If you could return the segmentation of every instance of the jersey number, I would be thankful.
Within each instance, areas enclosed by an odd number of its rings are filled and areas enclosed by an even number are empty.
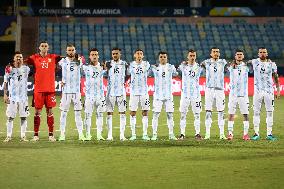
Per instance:
[[[119,68],[117,67],[118,68],[114,68],[114,72],[115,74],[119,74]]]
[[[162,77],[165,77],[165,74],[167,73],[163,72],[162,73]]]
[[[238,75],[241,75],[241,71],[242,70],[238,69]]]
[[[42,68],[48,68],[48,63],[42,62],[44,63],[40,63],[42,64]]]
[[[74,66],[72,65],[70,65],[70,71],[74,71]]]
[[[217,72],[217,66],[214,66],[214,72]]]
[[[261,67],[260,73],[263,74],[265,73],[265,68],[263,67]]]
[[[18,77],[18,81],[20,81],[22,77],[22,75],[19,75]]]
[[[136,74],[142,74],[143,72],[142,68],[141,67],[137,67],[139,68],[136,68]]]
[[[189,72],[189,76],[194,77],[195,77],[195,72],[190,70]]]
[[[99,72],[93,72],[93,74],[92,78],[96,78],[99,74]]]

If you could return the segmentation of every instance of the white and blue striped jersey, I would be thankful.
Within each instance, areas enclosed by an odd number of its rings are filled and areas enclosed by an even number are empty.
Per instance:
[[[149,62],[147,61],[142,61],[140,64],[134,61],[132,62],[131,62],[129,67],[128,69],[128,73],[131,77],[130,82],[130,94],[133,95],[144,95],[148,94],[148,88],[147,81],[148,73],[150,66]]]
[[[228,70],[230,74],[230,85],[229,83],[230,89],[230,95],[236,96],[239,97],[243,97],[248,96],[248,75],[249,69],[247,65],[243,62],[239,63],[241,64],[235,66],[235,69],[233,66],[229,66],[228,69]]]
[[[206,74],[206,86],[207,88],[224,89],[224,76],[225,66],[227,63],[225,59],[219,59],[216,61],[215,61],[212,59],[208,59],[203,62],[205,64]]]
[[[117,62],[116,62],[112,60],[110,62],[111,67],[108,71],[108,80],[107,95],[112,96],[121,96],[125,95],[125,78],[126,74],[127,64],[125,61],[121,60],[120,60]]]
[[[23,65],[21,67],[17,68],[12,68],[11,72],[9,73],[5,73],[4,78],[4,82],[8,83],[8,85],[9,97],[10,101],[19,102],[25,102],[27,99],[27,91],[28,77],[30,70],[29,66]]]
[[[275,62],[261,62],[259,58],[255,59],[253,59],[252,62],[254,73],[254,90],[256,94],[259,91],[263,91],[272,94],[274,94],[273,82],[272,75],[273,73],[277,73],[277,67]]]
[[[168,63],[164,65],[159,64],[159,66],[152,66],[152,71],[155,79],[154,90],[154,98],[158,100],[171,100],[173,99],[172,90],[172,77],[178,75],[174,66]]]
[[[85,80],[86,78],[85,85],[85,89],[86,89],[85,93],[85,97],[90,99],[94,99],[103,97],[104,96],[103,83],[103,76],[105,72],[101,66],[100,67],[100,63],[99,62],[96,66],[92,65],[83,65],[83,70],[85,74]]]
[[[64,84],[63,88],[62,89],[62,93],[80,93],[81,74],[81,65],[78,64],[78,62],[72,61],[67,57],[61,59],[58,64],[61,66],[62,70],[62,81]]]
[[[181,64],[178,69],[182,74],[182,96],[190,98],[196,98],[200,96],[199,77],[200,77],[201,69],[198,63],[194,63],[193,65],[188,64],[184,62],[184,63]]]

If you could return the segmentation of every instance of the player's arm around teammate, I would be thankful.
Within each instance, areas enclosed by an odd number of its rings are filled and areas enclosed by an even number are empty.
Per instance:
[[[4,101],[7,105],[6,116],[7,114],[7,120],[6,124],[7,130],[7,136],[4,142],[8,142],[12,140],[13,122],[18,112],[20,118],[21,136],[20,140],[24,142],[28,141],[26,138],[27,118],[29,115],[28,99],[27,90],[27,85],[30,68],[23,64],[23,56],[21,52],[18,51],[14,53],[13,63],[7,66],[5,70],[4,83]],[[9,88],[8,90],[8,82],[9,84]],[[9,89],[9,94],[7,95]]]
[[[169,131],[169,139],[172,140],[177,140],[177,139],[174,135],[173,129],[174,125],[174,121],[173,117],[174,107],[172,91],[172,79],[173,75],[178,75],[174,66],[168,63],[168,56],[167,52],[160,51],[158,55],[159,59],[159,65],[157,66],[152,66],[152,70],[154,75],[155,81],[155,89],[153,99],[153,113],[152,124],[153,134],[151,140],[155,140],[154,141],[158,139],[157,128],[158,130],[158,122],[159,116],[163,106],[164,103],[165,105],[165,110],[167,114],[167,124]]]
[[[130,117],[130,123],[132,135],[130,139],[131,140],[136,140],[136,113],[138,108],[139,102],[140,102],[142,113],[142,117],[143,133],[142,140],[150,140],[150,139],[147,134],[148,122],[148,112],[150,109],[150,102],[148,92],[147,79],[150,66],[149,62],[143,60],[144,54],[142,49],[136,49],[135,53],[134,54],[134,61],[130,63],[128,70],[128,74],[130,75],[130,99],[129,103]]]
[[[243,50],[241,50],[237,49],[235,52],[235,56],[233,61],[232,61],[228,67],[228,70],[230,74],[230,90],[228,106],[228,111],[229,115],[228,120],[228,137],[227,135],[228,140],[233,140],[233,136],[234,120],[237,107],[237,105],[239,105],[240,111],[243,116],[243,140],[250,140],[249,133],[248,135],[249,125],[249,120],[248,116],[249,112],[249,108],[248,87],[248,76],[249,68],[247,64],[243,61],[244,59],[244,54]]]
[[[254,131],[255,133],[251,139],[254,140],[259,140],[260,138],[259,132],[260,120],[260,112],[263,101],[266,109],[266,124],[267,128],[266,139],[273,141],[277,139],[272,133],[273,122],[274,102],[274,92],[273,81],[272,76],[277,88],[276,98],[279,98],[280,94],[279,84],[276,63],[271,61],[268,57],[268,50],[264,47],[260,47],[258,50],[258,58],[248,61],[252,64],[254,73],[254,86],[253,107],[254,113],[253,117]]]
[[[44,105],[46,108],[49,141],[53,142],[57,140],[53,137],[54,125],[54,118],[52,108],[56,106],[55,87],[55,74],[56,66],[61,56],[54,54],[48,54],[49,49],[49,45],[46,41],[42,41],[39,45],[39,53],[32,55],[25,60],[26,64],[33,66],[35,72],[34,75],[34,85],[33,106],[35,107],[34,124],[34,136],[32,141],[39,141],[39,131],[41,119],[41,112]]]
[[[125,61],[121,60],[121,49],[119,48],[113,48],[111,52],[112,57],[111,61],[106,62],[107,71],[108,75],[108,82],[106,100],[107,122],[108,135],[107,140],[113,140],[112,127],[112,118],[115,105],[117,103],[119,113],[120,117],[120,140],[123,141],[127,140],[124,135],[125,131],[126,123],[126,115],[125,115],[127,104],[126,100],[125,81],[126,76],[127,64]]]
[[[187,57],[187,61],[183,61],[180,65],[178,69],[178,70],[181,74],[183,80],[182,84],[182,88],[180,104],[180,108],[179,108],[181,116],[180,119],[180,133],[179,140],[183,140],[185,138],[186,118],[189,106],[191,106],[194,116],[195,138],[197,140],[201,140],[202,138],[200,134],[200,113],[202,109],[201,97],[199,85],[199,80],[201,69],[198,63],[196,63],[196,51],[192,49],[189,49]]]
[[[79,140],[82,141],[86,140],[83,133],[83,123],[81,115],[82,106],[81,99],[80,87],[81,77],[81,70],[82,62],[81,58],[76,55],[76,50],[74,44],[68,44],[66,48],[66,53],[67,57],[60,60],[59,64],[62,69],[62,81],[63,85],[62,90],[62,95],[60,105],[61,114],[60,119],[60,134],[59,141],[65,141],[65,133],[67,113],[69,109],[72,102],[74,106],[75,121],[79,136]]]
[[[224,75],[225,67],[227,63],[225,59],[220,59],[220,51],[218,47],[212,47],[211,50],[210,54],[211,58],[204,61],[200,64],[206,69],[206,78],[205,101],[205,111],[206,109],[205,124],[206,130],[205,139],[210,139],[210,130],[212,123],[212,118],[213,104],[215,100],[216,102],[216,106],[218,113],[218,123],[220,134],[220,139],[226,139],[225,135],[224,134],[224,123],[225,125],[224,116],[225,101],[224,86]]]
[[[91,132],[91,125],[92,115],[95,108],[96,111],[96,116],[97,136],[97,140],[106,140],[102,137],[103,119],[103,114],[106,110],[106,104],[104,95],[103,84],[103,76],[105,72],[104,68],[100,65],[99,58],[99,53],[98,49],[94,48],[89,51],[89,64],[87,65],[83,65],[83,70],[85,74],[85,80],[86,78],[85,85],[85,118],[86,136],[86,140],[90,140],[92,139]]]

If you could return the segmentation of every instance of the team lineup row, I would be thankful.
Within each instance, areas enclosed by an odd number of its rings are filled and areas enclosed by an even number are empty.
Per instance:
[[[277,89],[276,99],[280,97],[280,91],[276,64],[268,59],[268,53],[266,48],[262,47],[258,49],[258,58],[244,63],[244,51],[236,50],[234,60],[228,64],[226,60],[220,58],[220,50],[216,47],[211,47],[210,58],[200,63],[196,63],[196,51],[192,49],[188,50],[187,60],[182,62],[177,69],[172,65],[168,63],[168,53],[160,51],[158,55],[159,63],[151,66],[148,62],[143,60],[144,56],[142,49],[137,49],[134,53],[134,61],[128,64],[120,59],[122,51],[118,48],[112,48],[112,60],[105,62],[102,66],[99,62],[99,50],[94,48],[89,51],[89,64],[83,64],[83,57],[78,56],[74,45],[68,44],[66,50],[66,57],[48,53],[49,47],[47,42],[43,41],[39,46],[40,53],[31,56],[24,60],[20,52],[15,53],[13,63],[7,66],[5,70],[4,100],[7,105],[7,136],[4,142],[9,142],[12,138],[13,121],[18,112],[21,119],[21,141],[28,141],[25,134],[27,126],[27,117],[29,113],[27,91],[27,82],[30,70],[29,66],[33,66],[35,71],[34,76],[35,83],[33,104],[35,108],[34,123],[34,136],[32,141],[39,141],[39,132],[41,112],[44,105],[47,111],[47,122],[49,130],[49,141],[57,141],[53,135],[54,121],[52,110],[56,105],[54,81],[56,67],[60,67],[62,72],[62,95],[60,105],[60,134],[59,141],[65,141],[66,118],[70,105],[74,103],[75,121],[80,141],[91,140],[91,120],[94,110],[96,116],[97,140],[105,140],[102,135],[103,113],[107,112],[106,122],[108,134],[106,140],[113,140],[112,129],[112,118],[115,105],[117,105],[120,117],[120,141],[128,140],[125,136],[126,117],[125,113],[127,104],[126,100],[125,85],[126,78],[130,76],[130,98],[129,102],[131,135],[130,140],[136,140],[136,113],[140,104],[142,112],[143,140],[157,140],[158,121],[163,105],[167,114],[167,123],[169,131],[169,140],[185,139],[186,117],[190,105],[194,116],[195,139],[199,140],[203,139],[200,133],[200,114],[202,106],[199,84],[199,79],[202,69],[206,74],[205,105],[205,125],[206,131],[204,139],[210,139],[210,130],[212,123],[212,114],[214,102],[218,113],[218,124],[220,131],[220,139],[233,140],[234,115],[238,104],[243,117],[244,133],[243,140],[259,140],[260,112],[263,100],[267,114],[266,121],[267,127],[266,140],[277,140],[272,134],[274,103],[273,76]],[[173,116],[174,108],[172,90],[172,76],[178,76],[182,78],[182,90],[179,110],[180,114],[180,134],[177,139],[173,132],[174,122]],[[254,71],[253,121],[255,134],[250,138],[248,133],[249,123],[248,72]],[[148,137],[148,113],[150,106],[147,84],[148,75],[153,75],[155,81],[153,99],[152,137]],[[230,79],[230,92],[228,106],[228,134],[226,138],[224,131],[225,122],[224,117],[225,102],[224,85],[224,71],[229,71]],[[82,73],[84,73],[86,81],[85,86],[85,117],[83,122],[81,115],[82,106],[81,102],[80,83]],[[103,90],[103,77],[107,77],[108,83],[106,96]],[[84,126],[86,130],[85,136],[82,130]]]

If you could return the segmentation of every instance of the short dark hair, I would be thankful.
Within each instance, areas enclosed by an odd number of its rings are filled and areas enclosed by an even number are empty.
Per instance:
[[[244,52],[242,49],[236,49],[235,52],[235,54],[239,52],[245,53]]]
[[[92,51],[96,51],[99,52],[97,48],[91,48],[89,51],[89,55]]]
[[[48,45],[48,42],[44,40],[43,40],[39,42],[39,46],[43,43],[47,43]]]
[[[138,48],[137,48],[134,53],[136,53],[138,51],[142,51],[144,54],[144,51],[142,49]]]
[[[116,50],[121,51],[121,49],[117,47],[115,47],[111,49],[113,50],[112,51]]]
[[[262,46],[257,49],[266,49],[266,48]]]
[[[190,49],[189,48],[188,53],[193,53],[197,51],[193,49],[192,49]]]
[[[14,55],[19,54],[23,54],[19,51],[16,51],[15,50]]]
[[[162,54],[164,54],[168,55],[169,54],[165,51],[160,51],[158,54],[158,56]]]
[[[210,52],[214,49],[220,49],[218,47],[214,46],[212,48],[211,46]]]
[[[74,47],[75,48],[74,44],[70,43],[69,42],[66,46],[66,48],[70,47]]]

